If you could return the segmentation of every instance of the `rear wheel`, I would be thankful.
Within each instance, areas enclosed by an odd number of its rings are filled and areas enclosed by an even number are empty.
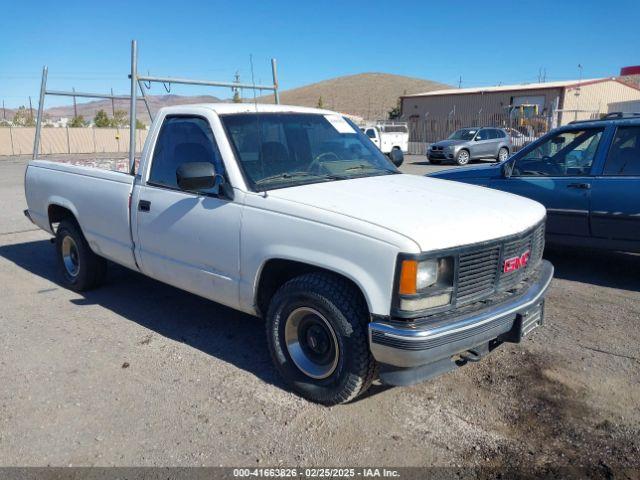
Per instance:
[[[367,335],[368,312],[360,293],[346,280],[328,273],[313,273],[296,277],[282,286],[273,297],[267,315],[266,327],[269,350],[276,367],[295,392],[314,402],[331,405],[348,402],[364,392],[370,385],[375,375],[375,362],[369,350]]]
[[[508,149],[504,147],[502,147],[499,149],[498,156],[498,161],[502,162],[503,161],[507,160],[509,153]]]
[[[456,163],[459,165],[466,165],[469,163],[470,159],[470,155],[468,151],[464,149],[462,149],[457,153],[456,158]]]
[[[55,242],[58,261],[65,286],[76,291],[85,291],[99,286],[103,281],[106,275],[106,260],[93,253],[76,222],[71,220],[62,220],[57,229]]]

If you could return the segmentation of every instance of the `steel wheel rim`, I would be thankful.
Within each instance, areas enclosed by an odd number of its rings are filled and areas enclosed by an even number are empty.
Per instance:
[[[502,161],[506,160],[508,156],[508,152],[504,149],[501,149],[499,155],[499,160]]]
[[[458,159],[459,163],[464,164],[468,163],[469,158],[469,154],[465,151],[464,151],[459,154]]]
[[[62,241],[61,252],[63,262],[65,270],[70,276],[75,278],[78,274],[80,269],[78,248],[76,243],[73,238],[69,236],[65,236]]]
[[[333,374],[337,367],[340,353],[336,334],[333,328],[326,318],[316,310],[308,307],[301,307],[292,311],[285,321],[284,338],[287,350],[293,362],[302,373],[314,379],[324,379]]]

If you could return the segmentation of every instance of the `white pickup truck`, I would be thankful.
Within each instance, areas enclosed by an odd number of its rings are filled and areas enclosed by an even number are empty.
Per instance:
[[[400,151],[407,154],[409,147],[409,132],[408,125],[403,122],[381,122],[377,124],[363,127],[361,129],[370,140],[384,153],[388,155],[397,167],[403,162],[391,152]]]
[[[267,343],[276,367],[296,392],[311,400],[325,404],[345,403],[365,391],[376,377],[388,385],[409,385],[479,359],[504,341],[517,342],[543,321],[543,302],[554,268],[543,259],[545,208],[532,200],[480,187],[401,173],[349,119],[325,110],[275,105],[213,104],[168,107],[157,113],[135,174],[41,160],[30,161],[25,175],[26,216],[55,237],[56,253],[65,285],[80,292],[97,286],[105,279],[107,259],[179,288],[265,319]]]

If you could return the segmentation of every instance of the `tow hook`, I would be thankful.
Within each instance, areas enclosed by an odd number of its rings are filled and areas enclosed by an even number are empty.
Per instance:
[[[468,350],[457,355],[460,357],[454,362],[459,366],[463,366],[469,362],[475,363],[481,361],[482,355],[474,350]]]
[[[471,362],[479,362],[483,356],[477,352],[473,350],[469,350],[460,354],[461,359]]]

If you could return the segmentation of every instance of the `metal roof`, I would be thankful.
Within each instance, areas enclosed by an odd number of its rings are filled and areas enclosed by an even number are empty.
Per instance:
[[[457,88],[431,91],[423,93],[404,95],[403,98],[432,96],[453,95],[463,94],[482,93],[510,91],[531,90],[549,89],[575,87],[587,84],[597,83],[611,80],[615,81],[615,78],[598,78],[594,79],[573,80],[537,83],[529,83],[495,86],[485,87]]]

